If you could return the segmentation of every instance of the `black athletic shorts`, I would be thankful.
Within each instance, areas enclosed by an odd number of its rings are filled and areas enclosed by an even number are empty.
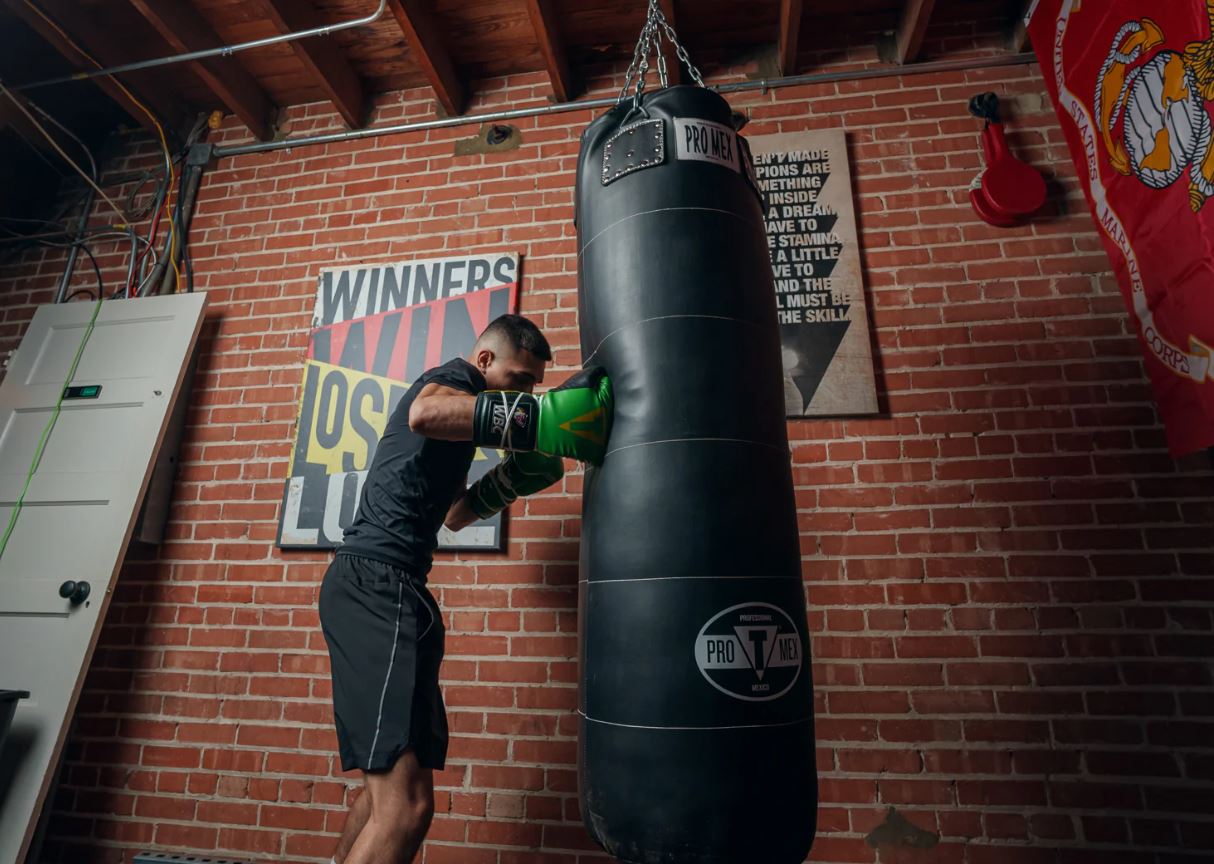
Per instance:
[[[440,771],[444,767],[448,741],[447,719],[438,681],[444,650],[445,629],[436,603],[424,584],[397,568],[369,558],[337,554],[324,576],[319,599],[319,617],[330,654],[335,721],[343,770],[384,771],[390,769],[405,750],[413,748],[422,766]]]

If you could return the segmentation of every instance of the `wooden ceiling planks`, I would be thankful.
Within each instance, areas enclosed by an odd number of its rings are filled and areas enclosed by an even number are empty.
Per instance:
[[[906,0],[902,15],[898,27],[889,38],[882,40],[880,47],[881,60],[901,65],[918,59],[937,0]]]
[[[276,109],[268,94],[243,66],[239,57],[216,57],[190,63],[198,76],[227,108],[241,119],[257,138],[266,140],[273,135],[273,119]],[[153,26],[174,52],[183,53],[213,49],[223,46],[221,39],[188,0],[130,0],[131,5]]]
[[[389,10],[399,25],[411,52],[413,61],[420,67],[433,90],[439,103],[448,115],[461,114],[466,99],[464,86],[448,49],[450,31],[439,18],[429,0],[388,0]]]
[[[287,43],[311,78],[321,89],[348,126],[356,128],[364,124],[367,108],[367,96],[361,80],[336,42],[326,37],[312,37]],[[251,4],[261,11],[272,24],[278,34],[313,28],[328,23],[309,0],[250,0]]]
[[[565,50],[563,37],[560,31],[553,6],[553,0],[525,0],[528,12],[535,34],[538,48],[543,57],[553,91],[554,98],[559,102],[569,101],[575,95],[573,79]]]
[[[131,28],[128,33],[137,37],[154,58],[172,52],[154,31],[149,33],[146,23],[123,2],[113,18],[94,4],[66,2],[62,0],[41,0],[37,10],[23,0],[4,0],[6,8],[25,23],[76,70],[87,71],[97,68],[84,52],[104,67],[132,60],[124,46],[123,30],[110,28],[116,24]],[[92,81],[138,123],[149,127],[153,125],[147,115],[139,106],[139,102],[146,104],[174,129],[182,131],[191,123],[197,100],[206,101],[208,95],[197,80],[179,68],[170,71],[134,73],[122,79],[125,90],[110,78],[96,78]],[[38,93],[26,94],[36,102]]]
[[[473,81],[518,72],[544,70],[545,64],[535,38],[535,31],[524,0],[431,0],[435,3],[437,16],[445,23],[448,48],[466,80]],[[568,48],[568,38],[560,12],[560,5],[556,3],[557,15]]]
[[[392,8],[372,26],[253,50],[192,67],[186,65],[121,76],[160,110],[181,113],[218,108],[233,111],[260,138],[270,133],[266,116],[273,106],[329,100],[351,127],[365,121],[370,94],[429,85],[447,113],[458,111],[481,79],[518,72],[547,71],[556,100],[577,93],[577,78],[628,62],[644,20],[647,0],[390,0]],[[710,75],[722,66],[753,61],[759,74],[796,74],[836,62],[862,59],[882,32],[898,31],[894,59],[908,60],[918,51],[931,60],[959,54],[987,31],[974,21],[988,20],[992,50],[1015,50],[1007,41],[1018,0],[658,0],[694,61]],[[105,63],[118,63],[212,45],[241,42],[318,24],[336,24],[373,12],[378,0],[45,0],[42,6],[70,23],[72,30]],[[118,102],[125,101],[116,86],[100,82]],[[679,64],[668,54],[668,69],[674,74]],[[19,9],[25,0],[0,0]],[[144,119],[134,106],[128,106],[137,120]],[[429,18],[420,29],[410,22]]]
[[[797,67],[797,56],[801,24],[803,16],[803,0],[781,0],[779,17],[778,52],[778,67],[781,75],[795,74]]]

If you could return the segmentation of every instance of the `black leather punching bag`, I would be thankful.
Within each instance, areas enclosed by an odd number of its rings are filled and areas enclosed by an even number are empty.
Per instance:
[[[782,387],[782,367],[772,274],[760,202],[744,140],[731,127],[731,110],[722,97],[702,87],[679,86],[644,95],[637,109],[631,98],[591,123],[582,136],[576,191],[581,342],[584,364],[605,366],[614,384],[615,412],[607,459],[588,474],[584,496],[580,607],[581,705],[580,792],[585,826],[608,853],[630,864],[795,864],[804,860],[815,834],[817,786],[806,612]]]

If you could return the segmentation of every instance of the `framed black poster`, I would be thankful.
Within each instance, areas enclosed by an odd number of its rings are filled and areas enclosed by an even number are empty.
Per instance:
[[[877,412],[878,408],[845,131],[833,129],[752,137],[747,139],[754,156],[756,177],[765,197],[765,222],[776,290],[783,356],[786,415],[792,417],[863,415]]]

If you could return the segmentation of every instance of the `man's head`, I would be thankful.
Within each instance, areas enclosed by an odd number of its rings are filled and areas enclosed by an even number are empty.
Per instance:
[[[518,315],[507,314],[495,319],[480,336],[468,360],[483,373],[490,390],[517,390],[532,392],[536,384],[542,383],[546,364],[552,359],[551,348],[540,330],[530,320]]]

